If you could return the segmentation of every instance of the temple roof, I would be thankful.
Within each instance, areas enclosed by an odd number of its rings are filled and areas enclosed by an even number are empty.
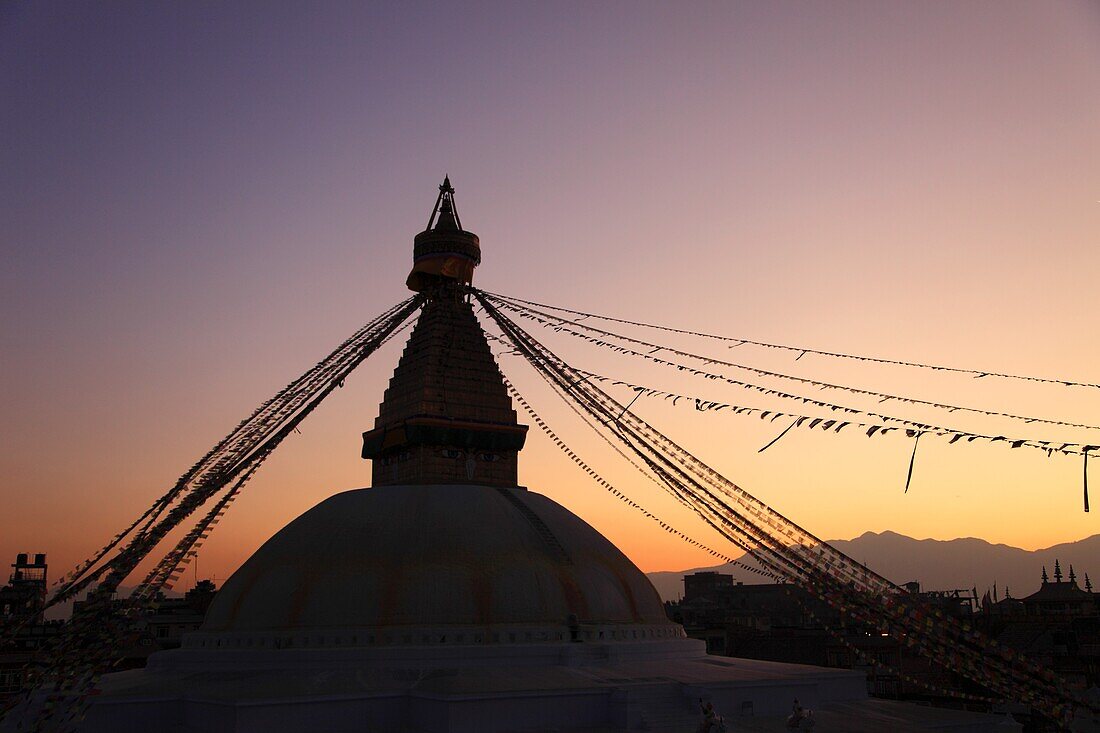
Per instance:
[[[1074,580],[1064,582],[1049,582],[1043,583],[1038,591],[1022,599],[1024,603],[1035,602],[1092,601],[1095,595],[1082,590]]]

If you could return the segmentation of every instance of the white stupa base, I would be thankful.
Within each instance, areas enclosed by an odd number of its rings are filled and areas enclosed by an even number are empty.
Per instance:
[[[148,668],[106,676],[81,731],[88,733],[140,730],[251,733],[344,733],[370,731],[432,733],[488,733],[511,731],[609,732],[614,731],[692,731],[699,722],[699,699],[710,701],[733,731],[788,714],[796,697],[807,710],[845,706],[845,726],[858,719],[861,708],[880,716],[882,710],[867,698],[864,676],[859,672],[706,655],[704,642],[688,639],[666,641],[375,648],[248,650],[178,650],[154,654]],[[905,721],[927,709],[904,705],[890,711],[897,730],[993,731],[991,717],[935,711],[935,727]]]

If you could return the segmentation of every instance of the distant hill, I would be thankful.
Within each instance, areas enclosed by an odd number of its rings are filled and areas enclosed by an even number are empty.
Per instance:
[[[961,538],[947,541],[928,539],[919,540],[889,531],[880,533],[868,532],[854,539],[829,541],[831,545],[896,583],[918,580],[923,590],[978,589],[979,596],[996,583],[1001,597],[1007,584],[1014,597],[1022,597],[1038,590],[1042,565],[1052,574],[1055,558],[1059,559],[1066,575],[1072,563],[1082,587],[1086,571],[1100,592],[1100,535],[1035,551],[1030,551],[974,538]],[[729,564],[674,572],[658,572],[647,574],[664,600],[675,600],[683,595],[683,575],[702,570],[713,570],[731,574],[738,580],[748,583],[768,582],[762,577]]]

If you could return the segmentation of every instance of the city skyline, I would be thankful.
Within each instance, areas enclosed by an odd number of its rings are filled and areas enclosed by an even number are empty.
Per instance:
[[[0,11],[4,127],[2,187],[7,228],[2,331],[7,424],[1,462],[6,520],[0,556],[45,550],[57,570],[76,564],[117,532],[238,420],[375,314],[403,297],[413,235],[423,228],[439,178],[451,174],[464,226],[480,235],[485,259],[474,283],[488,290],[658,324],[860,354],[1093,382],[1100,345],[1091,335],[1100,230],[1095,124],[1100,116],[1100,16],[1092,5],[1066,3],[1051,11],[1024,4],[938,10],[894,5],[859,12],[703,6],[691,12],[586,10],[579,25],[532,6],[390,11],[329,4],[316,13],[249,14],[209,7],[58,10],[22,4]],[[919,537],[974,536],[1031,549],[1097,534],[1091,515],[1081,512],[1081,460],[991,446],[921,443],[910,492],[903,494],[912,440],[792,433],[762,455],[757,453],[783,426],[639,401],[638,412],[748,489],[822,538],[889,529]],[[369,484],[369,464],[359,458],[360,434],[371,427],[402,338],[377,353],[265,466],[204,548],[200,562],[224,578],[271,533],[327,495]],[[863,367],[744,348],[737,357],[761,366],[959,404],[1096,424],[1100,391]],[[714,564],[595,487],[533,429],[520,463],[520,481],[566,505],[606,535],[646,572]],[[518,360],[504,356],[500,366],[556,428],[620,489],[691,535],[713,540],[691,514],[618,465],[546,394]],[[579,365],[675,391],[768,407],[745,392],[617,363],[558,334],[546,342]],[[1095,433],[958,417],[939,420],[1014,435],[1096,443]]]

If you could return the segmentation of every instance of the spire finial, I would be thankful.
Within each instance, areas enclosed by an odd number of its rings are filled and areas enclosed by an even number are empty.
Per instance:
[[[1059,583],[1062,582],[1062,573],[1059,561],[1060,560],[1056,559],[1054,569],[1054,574],[1055,582]]]
[[[434,230],[461,230],[461,226],[454,200],[455,190],[449,181],[449,175],[445,175],[444,181],[439,187],[439,193],[425,231],[432,231],[434,221]]]
[[[1084,578],[1085,578],[1085,590],[1090,593],[1092,593],[1092,584],[1086,571]]]
[[[1069,582],[1074,583],[1076,582],[1076,576],[1072,564],[1070,564],[1069,569],[1069,573],[1068,578]]]
[[[1044,564],[1042,571],[1042,576],[1041,574],[1042,583],[1045,584],[1049,582],[1049,580],[1046,569]]]

